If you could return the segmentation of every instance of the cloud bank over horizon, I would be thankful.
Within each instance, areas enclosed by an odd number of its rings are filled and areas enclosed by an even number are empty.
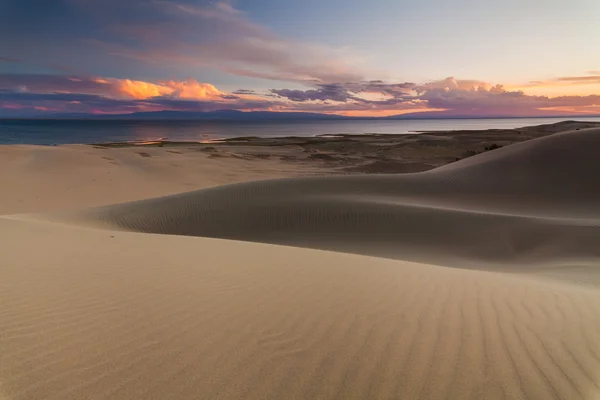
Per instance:
[[[362,116],[376,116],[435,111],[450,116],[521,116],[583,114],[600,114],[600,71],[589,69],[587,73],[559,76],[541,75],[539,80],[494,83],[475,79],[405,80],[394,78],[404,73],[367,63],[369,56],[348,46],[320,44],[283,35],[253,20],[249,12],[229,1],[153,0],[59,0],[52,2],[37,0],[6,0],[0,19],[0,116],[33,116],[68,113],[106,114],[169,110],[192,111],[212,111],[222,109],[315,112]]]
[[[381,81],[363,81],[323,84],[314,84],[312,89],[272,89],[264,92],[244,89],[229,93],[220,90],[211,84],[199,82],[193,79],[149,82],[127,79],[57,75],[15,74],[0,74],[0,108],[5,116],[18,116],[72,113],[109,114],[170,110],[199,112],[226,109],[253,111],[321,112],[344,115],[369,116],[378,116],[431,111],[443,112],[450,116],[523,116],[576,114],[580,113],[591,114],[600,113],[600,95],[554,97],[529,95],[522,91],[508,90],[502,86],[474,80],[459,80],[452,78],[420,84],[408,82],[398,83],[388,83]]]

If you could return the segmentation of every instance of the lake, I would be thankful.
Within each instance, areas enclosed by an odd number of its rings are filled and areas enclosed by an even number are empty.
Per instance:
[[[533,118],[414,120],[348,120],[326,121],[253,121],[249,122],[175,121],[55,120],[0,120],[0,144],[32,144],[47,145],[85,143],[142,141],[164,139],[175,141],[197,141],[245,136],[275,137],[284,136],[305,136],[347,134],[400,134],[421,131],[469,129],[476,130],[494,128],[508,129],[534,125],[549,124],[571,119],[600,122],[600,117],[573,117],[569,118]]]

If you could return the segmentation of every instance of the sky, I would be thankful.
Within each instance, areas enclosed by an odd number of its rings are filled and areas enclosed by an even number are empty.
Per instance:
[[[311,112],[357,116],[379,116],[426,112],[449,116],[524,116],[600,114],[600,1],[594,0],[217,0],[0,0],[0,117],[81,113],[110,114],[168,110],[193,111],[221,110]]]

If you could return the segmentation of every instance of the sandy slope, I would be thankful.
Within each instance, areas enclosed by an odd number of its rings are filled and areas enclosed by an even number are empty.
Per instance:
[[[597,176],[600,165],[597,150],[600,146],[600,129],[595,128],[541,138],[480,155],[424,173],[396,175],[366,175],[274,180],[224,186],[171,196],[91,210],[75,217],[103,225],[143,232],[213,237],[310,247],[444,264],[463,263],[465,258],[495,263],[570,261],[600,256],[597,236],[600,232],[600,187]]]
[[[264,178],[276,178],[303,175],[320,172],[318,168],[304,167],[300,169],[281,162],[266,160],[259,162],[240,159],[209,159],[209,155],[195,150],[152,148],[154,147],[100,148],[84,145],[48,146],[12,145],[0,147],[0,187],[7,188],[0,191],[0,214],[10,214],[67,210],[142,199],[188,191],[200,188]]]
[[[600,143],[599,130],[586,130],[544,138],[484,154],[431,172],[407,175],[316,178],[270,181],[229,186],[79,212],[47,215],[5,216],[0,218],[0,399],[408,399],[507,398],[557,399],[598,398],[600,394],[600,293],[597,282],[600,207],[596,176],[600,163],[592,149]],[[149,181],[131,172],[129,189],[91,199],[82,194],[74,196],[81,206],[106,203],[113,196],[135,196],[135,185],[167,194],[179,183],[159,183],[159,178]],[[393,257],[397,260],[274,245],[205,238],[200,235],[287,244]],[[411,259],[445,266],[411,263],[397,259]],[[553,168],[550,161],[560,159],[565,169]],[[78,161],[83,147],[73,147],[72,154]],[[96,183],[97,194],[112,184]],[[58,160],[45,166],[54,171]]]

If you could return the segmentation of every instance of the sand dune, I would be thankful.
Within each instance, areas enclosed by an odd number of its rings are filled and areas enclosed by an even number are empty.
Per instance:
[[[252,182],[74,212],[2,216],[0,225],[0,399],[501,399],[592,399],[600,397],[600,293],[598,282],[600,192],[595,176],[600,164],[593,151],[600,143],[600,130],[581,130],[513,145],[427,172],[415,174],[302,178]],[[130,197],[136,185],[165,194],[176,189],[177,182],[150,189],[166,166],[158,166],[145,180],[146,168],[131,175]],[[94,205],[92,199],[78,194],[79,206]],[[115,193],[96,199],[98,203],[124,195]],[[72,154],[78,161],[83,147],[72,147]],[[96,182],[97,194],[111,184]],[[49,160],[46,169],[58,167]],[[12,162],[25,162],[19,155]]]
[[[86,145],[47,146],[13,145],[0,147],[0,187],[7,189],[0,191],[0,214],[36,213],[62,211],[130,201],[190,191],[195,189],[262,178],[277,178],[303,175],[324,172],[318,168],[309,166],[299,168],[272,160],[263,160],[259,163],[246,160],[209,159],[207,155],[196,150],[168,149],[152,147],[103,148]]]
[[[600,190],[596,174],[600,167],[596,151],[600,146],[600,129],[594,128],[532,140],[470,158],[427,172],[414,174],[345,176],[274,180],[217,187],[178,195],[107,207],[85,212],[75,217],[105,225],[133,231],[222,238],[309,247],[451,265],[473,259],[490,263],[521,262],[576,261],[600,255],[597,237],[600,233]]]

